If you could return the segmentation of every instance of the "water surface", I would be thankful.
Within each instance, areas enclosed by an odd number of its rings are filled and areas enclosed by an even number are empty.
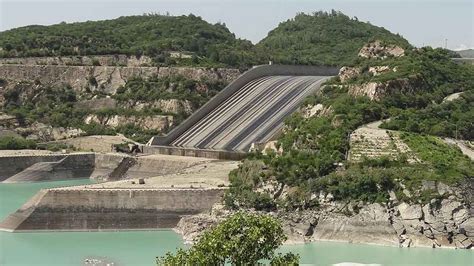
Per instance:
[[[118,265],[154,265],[155,257],[184,246],[180,236],[169,230],[157,231],[101,232],[50,232],[28,233],[14,233],[0,232],[0,265],[83,265],[84,259],[92,257],[106,258]],[[301,254],[301,262],[306,264],[325,265],[347,262],[368,263],[386,265],[474,265],[474,252],[465,250],[447,250],[422,248],[401,249],[397,248],[327,242],[319,242],[309,244],[285,246],[280,250],[284,252],[290,251]],[[0,184],[0,220],[17,209],[40,189],[59,186],[87,184],[90,180],[72,180],[70,181],[62,181],[16,184]]]

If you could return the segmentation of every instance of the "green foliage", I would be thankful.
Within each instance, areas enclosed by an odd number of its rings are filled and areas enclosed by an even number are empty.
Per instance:
[[[147,79],[139,78],[135,78],[128,80],[124,87],[118,89],[117,94],[112,97],[121,102],[136,101],[149,102],[162,99],[164,100],[169,99],[187,100],[191,102],[193,108],[200,107],[227,85],[224,81],[196,80],[188,79],[182,76],[176,75],[177,76],[156,77]],[[205,90],[199,90],[199,87],[206,88]]]
[[[387,43],[396,44],[406,48],[410,46],[406,40],[399,35],[396,35],[381,27],[374,26],[369,23],[360,22],[357,18],[351,18],[341,13],[333,10],[329,13],[320,11],[309,14],[300,13],[293,19],[280,23],[278,27],[269,32],[267,37],[257,44],[257,49],[260,54],[267,55],[267,59],[279,63],[286,64],[337,65],[339,66],[351,64],[357,59],[357,55],[362,46],[372,40],[381,40]]]
[[[252,45],[249,41],[236,39],[234,34],[230,32],[224,24],[217,23],[213,25],[205,21],[200,17],[191,14],[187,16],[168,16],[149,14],[151,15],[120,17],[112,20],[94,21],[75,23],[62,23],[50,26],[28,26],[5,31],[0,33],[0,46],[4,51],[1,55],[5,57],[22,56],[92,55],[111,54],[124,54],[137,56],[146,55],[152,57],[157,64],[217,65],[227,65],[232,66],[249,65],[252,52]],[[169,51],[187,51],[194,55],[193,59],[178,59],[170,58]]]
[[[9,150],[30,149],[35,149],[37,144],[36,143],[36,142],[32,140],[28,140],[21,137],[9,136],[3,136],[5,137],[0,137],[0,150]]]
[[[391,121],[384,124],[385,127],[413,132],[421,132],[444,136],[456,136],[470,139],[473,131],[472,92],[474,85],[474,68],[466,65],[458,65],[451,61],[449,51],[442,49],[421,48],[423,49],[407,50],[405,56],[398,58],[356,60],[356,65],[363,70],[363,74],[343,84],[337,79],[331,80],[321,94],[307,98],[304,105],[322,104],[326,109],[323,116],[307,118],[298,113],[293,115],[285,121],[286,127],[278,142],[284,153],[254,157],[264,162],[267,169],[260,173],[262,181],[274,178],[279,184],[292,187],[282,203],[273,198],[274,206],[290,209],[299,209],[310,208],[316,205],[310,200],[311,193],[322,191],[332,193],[336,200],[358,200],[370,202],[387,202],[388,192],[392,190],[397,194],[400,200],[425,202],[437,196],[435,193],[421,189],[424,179],[456,186],[473,176],[473,163],[462,155],[458,149],[442,143],[439,139],[423,136],[404,134],[402,138],[423,162],[412,164],[408,164],[406,155],[396,160],[385,158],[365,160],[359,163],[350,163],[345,160],[349,149],[349,136],[357,127],[370,122],[391,117]],[[388,92],[381,101],[372,101],[364,97],[355,97],[347,93],[347,85],[371,82],[391,82],[393,86],[412,87],[411,90],[398,93]],[[243,185],[241,174],[237,170],[231,180],[232,196],[242,202],[242,207],[256,207],[255,186]],[[376,76],[367,74],[370,66],[386,66],[398,71]],[[465,91],[460,99],[446,103],[441,103],[444,97],[456,91]],[[413,197],[409,199],[402,191],[401,183],[409,190]],[[265,198],[265,193],[260,192],[257,198]],[[231,199],[225,203],[234,203]]]
[[[398,130],[447,137],[464,139],[469,140],[474,140],[474,89],[463,93],[459,99],[439,104],[432,104],[422,109],[409,108],[400,112],[397,116],[393,117],[388,121],[384,123],[381,127],[393,130]]]
[[[197,109],[226,86],[226,82],[207,80],[203,79],[198,81],[179,76],[170,75],[162,78],[153,77],[149,79],[135,78],[130,79],[124,86],[118,89],[116,94],[112,96],[118,103],[118,107],[90,110],[80,106],[80,96],[69,86],[45,86],[38,84],[32,91],[32,85],[22,83],[9,90],[5,94],[5,103],[4,108],[7,113],[15,116],[23,127],[35,122],[39,122],[56,127],[64,127],[79,128],[85,131],[87,135],[113,135],[120,133],[139,142],[145,143],[153,136],[163,133],[156,130],[147,130],[132,124],[120,125],[114,128],[95,123],[86,124],[84,121],[87,115],[94,114],[101,119],[116,115],[128,117],[147,117],[155,115],[170,115],[174,117],[173,124],[178,124],[190,114],[183,112],[177,114],[164,112],[158,108],[145,108],[139,111],[133,109],[129,104],[138,102],[151,104],[158,100],[176,99],[189,102],[192,109]],[[89,83],[94,86],[98,85],[95,78],[89,77]],[[90,93],[84,95],[90,97]]]
[[[252,65],[266,63],[271,60],[277,63],[287,64],[346,65],[356,60],[358,51],[366,43],[375,39],[408,47],[408,42],[400,36],[391,33],[386,29],[362,22],[335,11],[328,13],[319,11],[309,15],[300,13],[293,19],[283,22],[255,47],[250,41],[238,39],[222,24],[218,23],[213,25],[194,15],[178,16],[149,15],[121,17],[117,19],[76,23],[63,23],[50,26],[28,26],[0,32],[0,45],[3,49],[0,56],[4,57],[27,56],[37,56],[123,54],[138,56],[145,55],[152,57],[154,65],[229,66],[246,68]],[[179,52],[192,56],[188,58],[171,57],[171,52]],[[99,62],[93,62],[95,66]]]
[[[405,133],[401,135],[402,140],[419,156],[422,161],[428,164],[430,169],[432,169],[441,177],[444,182],[452,184],[457,182],[466,178],[474,178],[474,163],[468,158],[457,148],[445,143],[440,139],[436,137]]]
[[[227,206],[232,209],[247,208],[254,208],[257,210],[263,210],[267,211],[276,209],[276,204],[268,194],[264,193],[256,192],[255,188],[259,186],[263,181],[264,176],[262,172],[264,165],[263,161],[253,160],[244,160],[239,166],[239,168],[231,171],[229,175],[229,179],[231,183],[229,190],[224,194],[224,201]]]
[[[279,254],[275,256],[275,250],[286,240],[282,226],[278,221],[269,216],[237,213],[219,224],[214,228],[204,233],[194,245],[187,250],[180,249],[174,254],[169,253],[164,256],[157,259],[157,265],[223,265],[227,263],[234,265],[255,265],[261,260],[270,260],[271,265],[297,265],[299,261],[299,256],[290,253],[285,255]]]

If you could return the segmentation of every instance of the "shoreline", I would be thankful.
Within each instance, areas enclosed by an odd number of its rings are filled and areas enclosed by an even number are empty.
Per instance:
[[[78,233],[82,232],[91,233],[116,233],[139,232],[172,232],[179,236],[182,240],[182,243],[187,246],[193,245],[184,240],[183,235],[176,231],[175,228],[158,228],[136,229],[109,229],[87,230],[20,230],[15,231],[5,230],[2,228],[0,228],[0,233],[25,234],[35,234],[60,233]],[[317,239],[309,241],[299,241],[289,240],[285,241],[281,247],[288,247],[302,245],[309,245],[319,243],[334,243],[356,245],[371,246],[375,246],[393,248],[404,249],[403,247],[391,245],[387,245],[379,243],[357,242],[340,240],[326,239]],[[435,248],[428,246],[424,246],[421,245],[412,247],[408,249],[415,249],[419,248],[426,249],[432,249],[455,250],[468,250],[447,246],[443,246]]]

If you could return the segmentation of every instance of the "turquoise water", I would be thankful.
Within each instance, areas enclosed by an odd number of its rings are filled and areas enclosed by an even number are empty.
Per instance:
[[[107,232],[59,232],[37,233],[14,233],[0,232],[0,265],[82,265],[85,258],[105,258],[117,265],[154,265],[154,257],[162,255],[169,251],[173,251],[178,247],[183,247],[182,240],[178,235],[171,231],[161,231]],[[290,251],[301,254],[303,264],[328,265],[345,262],[368,263],[386,265],[474,265],[474,252],[464,250],[447,250],[423,248],[401,249],[397,248],[350,244],[327,242],[310,243],[312,244],[284,246],[281,251]],[[20,184],[0,184],[0,219],[5,218],[9,213],[13,212],[40,189],[49,187],[71,185],[88,184],[89,180],[75,180],[73,181],[63,181]]]

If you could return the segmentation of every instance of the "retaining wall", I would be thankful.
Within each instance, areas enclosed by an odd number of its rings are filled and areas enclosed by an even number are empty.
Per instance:
[[[155,136],[149,141],[148,145],[160,145],[164,146],[169,144],[193,125],[205,116],[240,89],[244,85],[253,80],[266,76],[288,75],[289,76],[334,76],[338,74],[339,69],[334,67],[318,66],[305,66],[283,65],[264,65],[260,66],[257,66],[247,71],[232,82],[218,94],[199,109],[178,126],[173,129],[165,136]]]
[[[14,175],[19,173],[29,167],[37,163],[44,162],[54,162],[63,159],[67,155],[40,155],[36,156],[8,156],[0,157],[0,182]]]
[[[0,225],[1,229],[10,231],[33,230],[70,230],[74,231],[112,229],[145,229],[174,228],[183,215],[189,215],[209,211],[214,203],[221,199],[225,189],[96,189],[54,189],[42,190],[34,197],[13,214],[6,218]]]
[[[0,157],[0,182],[10,183],[68,179],[77,178],[107,179],[110,174],[120,166],[122,161],[128,157],[137,162],[121,170],[123,178],[144,178],[166,174],[175,173],[196,164],[196,160],[176,160],[172,158],[160,157],[133,157],[123,154],[76,153],[76,154],[45,155],[31,156],[10,156]]]
[[[143,152],[149,154],[157,154],[172,155],[194,157],[199,157],[212,159],[227,160],[234,160],[236,161],[244,159],[247,155],[246,153],[237,152],[221,150],[211,150],[188,148],[168,146],[158,146],[152,145],[154,146],[143,146]]]
[[[72,154],[66,155],[58,161],[52,162],[40,162],[36,163],[16,174],[3,181],[9,183],[24,182],[39,181],[56,180],[80,178],[89,178],[94,169],[95,163],[95,154],[90,153],[88,154]]]

